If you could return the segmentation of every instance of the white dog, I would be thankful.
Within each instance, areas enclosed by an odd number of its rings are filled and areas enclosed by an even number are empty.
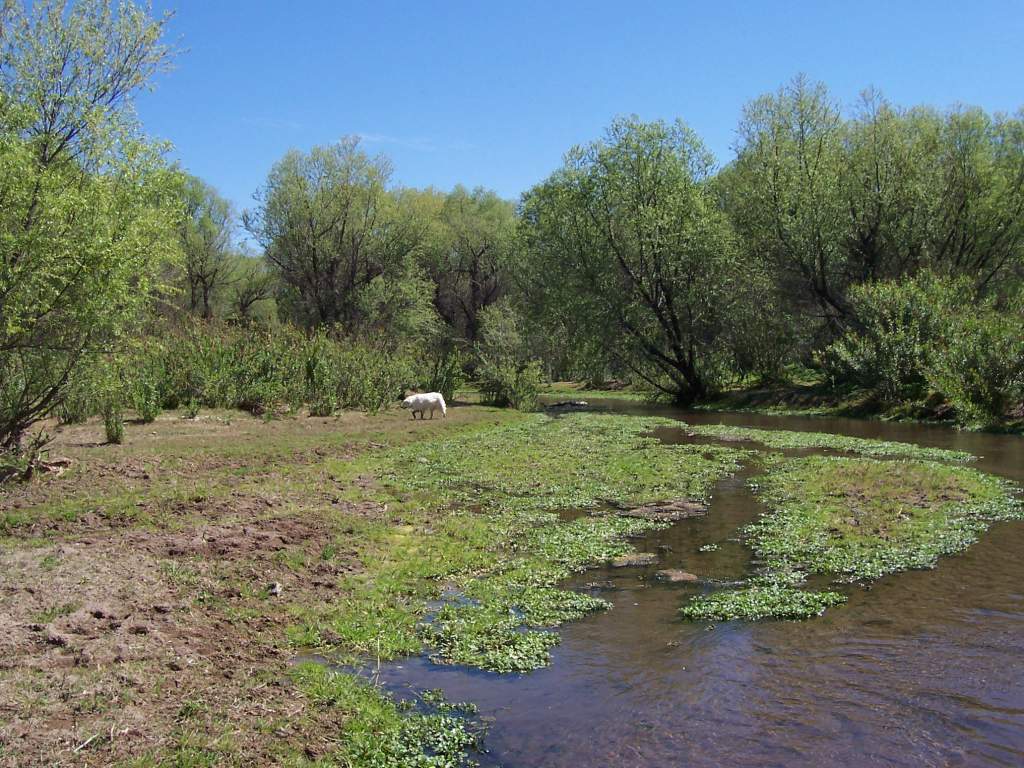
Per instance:
[[[425,418],[424,412],[429,411],[431,415],[430,418],[433,419],[435,411],[440,410],[443,417],[446,417],[447,410],[445,401],[442,394],[437,392],[432,392],[428,393],[415,394],[405,398],[402,403],[403,408],[411,409],[413,420],[419,412],[421,419]]]

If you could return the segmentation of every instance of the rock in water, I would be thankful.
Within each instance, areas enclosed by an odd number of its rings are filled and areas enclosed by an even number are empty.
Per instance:
[[[672,569],[660,570],[655,573],[656,577],[660,580],[674,583],[687,582],[697,582],[700,578],[696,575],[682,570]]]
[[[617,568],[622,567],[643,567],[652,565],[657,563],[658,559],[657,555],[653,553],[632,553],[617,557],[611,560],[610,565]]]
[[[617,512],[620,516],[634,517],[658,521],[673,522],[687,518],[705,515],[708,511],[706,506],[700,502],[682,499],[678,500],[657,502]]]

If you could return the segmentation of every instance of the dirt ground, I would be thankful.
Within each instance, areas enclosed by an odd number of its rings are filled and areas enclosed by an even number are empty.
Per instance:
[[[210,414],[193,421],[168,413],[151,424],[129,424],[123,446],[103,445],[100,423],[56,429],[49,455],[71,458],[71,468],[61,476],[48,475],[0,489],[0,766],[162,764],[161,755],[195,756],[195,765],[212,745],[233,755],[238,765],[267,765],[300,753],[311,759],[328,751],[341,728],[334,710],[316,710],[290,683],[287,672],[292,653],[284,631],[300,607],[337,600],[338,578],[362,569],[350,535],[352,521],[382,515],[378,503],[358,499],[361,478],[343,488],[329,469],[365,451],[430,437],[475,421],[501,418],[488,408],[453,408],[448,419],[413,423],[404,412],[266,421],[235,413]]]

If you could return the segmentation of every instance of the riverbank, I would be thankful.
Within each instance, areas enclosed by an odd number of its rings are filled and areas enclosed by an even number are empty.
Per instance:
[[[595,564],[656,567],[657,548],[631,559],[638,537],[703,518],[711,490],[745,465],[756,473],[783,467],[778,451],[825,450],[916,462],[968,460],[962,452],[835,435],[703,425],[685,428],[669,417],[604,414],[526,414],[475,406],[451,407],[448,418],[413,422],[405,411],[264,420],[233,412],[204,413],[196,420],[168,413],[151,424],[129,424],[123,446],[104,445],[98,422],[59,429],[51,453],[71,459],[71,469],[5,488],[0,499],[0,622],[2,626],[0,765],[75,764],[141,766],[275,763],[318,766],[461,765],[479,736],[471,707],[457,707],[425,689],[404,705],[357,676],[292,660],[318,654],[349,670],[404,657],[430,660],[431,667],[487,670],[495,679],[548,666],[563,634],[554,627],[609,609],[612,601],[599,590],[565,588],[569,576]],[[887,505],[856,472],[807,465],[805,472],[782,475],[764,498],[767,511],[788,507],[777,499],[805,499],[814,511],[827,501],[835,508],[813,523],[826,535],[870,502],[872,523],[915,515],[910,538],[947,511],[933,501],[995,498],[995,486],[911,472]],[[664,621],[698,591],[728,595],[712,572],[681,582]],[[692,554],[679,563],[699,570],[700,556]],[[828,604],[818,600],[799,615],[816,614]],[[722,620],[733,616],[705,613],[692,618]]]
[[[958,428],[973,428],[958,423],[954,409],[939,397],[893,405],[882,404],[870,391],[853,389],[837,390],[823,381],[775,386],[759,386],[729,389],[700,404],[695,408],[715,412],[744,412],[777,415],[854,418],[916,423],[937,424]],[[1008,414],[1000,423],[975,429],[995,433],[1024,434],[1024,402]]]
[[[472,736],[464,720],[447,712],[409,713],[355,677],[289,665],[294,655],[315,650],[355,664],[430,650],[435,660],[507,672],[543,667],[559,637],[549,628],[609,605],[604,600],[557,587],[571,572],[630,553],[629,536],[666,524],[655,505],[632,513],[562,518],[561,509],[628,510],[664,500],[687,502],[669,514],[698,514],[710,486],[738,466],[739,449],[664,445],[646,434],[671,420],[610,416],[550,417],[473,406],[452,408],[447,419],[413,423],[404,412],[266,421],[235,413],[211,413],[193,421],[171,413],[150,424],[130,424],[121,447],[101,444],[102,424],[60,428],[51,452],[71,459],[69,472],[3,490],[0,568],[8,575],[0,603],[4,648],[0,698],[7,703],[0,760],[18,766],[51,764],[55,756],[88,765],[176,765],[321,759],[328,765],[376,766],[446,748],[457,765]]]

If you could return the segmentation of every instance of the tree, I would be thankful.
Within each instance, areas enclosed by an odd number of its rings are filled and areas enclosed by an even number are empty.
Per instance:
[[[602,342],[635,375],[685,405],[705,394],[717,379],[718,340],[730,307],[730,287],[738,268],[733,234],[707,185],[712,165],[711,156],[693,132],[683,124],[645,123],[634,117],[614,121],[603,140],[570,151],[561,169],[525,195],[521,210],[527,282],[546,282],[543,311],[568,332],[565,344]]]
[[[164,162],[163,147],[147,141],[132,118],[131,96],[169,63],[172,52],[160,42],[167,19],[154,20],[134,4],[84,0],[71,6],[62,2],[4,5],[0,49],[0,378],[0,447],[17,450],[25,430],[60,404],[70,376],[89,355],[110,349],[148,301],[161,264],[176,255],[174,232],[179,210],[175,195],[176,175]]]
[[[1019,273],[1024,256],[1024,119],[988,115],[978,109],[958,109],[946,114],[924,108],[898,110],[875,92],[867,91],[850,119],[845,119],[823,85],[799,77],[777,93],[757,99],[745,108],[736,159],[715,184],[751,258],[762,258],[775,272],[782,292],[807,313],[824,320],[833,336],[862,323],[848,297],[851,288],[866,282],[913,277],[923,270],[970,278],[976,292],[1007,292],[1002,278]]]
[[[750,254],[766,260],[792,295],[833,326],[845,319],[847,307],[841,285],[845,267],[844,243],[848,232],[847,211],[841,192],[843,148],[843,125],[840,112],[823,85],[811,83],[802,75],[775,94],[764,96],[747,105],[740,126],[736,161],[721,181],[734,222]]]
[[[437,215],[437,234],[427,254],[428,268],[437,287],[435,305],[443,318],[461,337],[473,344],[479,339],[481,312],[500,298],[507,287],[508,264],[513,245],[515,229],[515,210],[513,205],[497,196],[494,192],[479,187],[471,191],[458,185],[444,200]]]
[[[305,326],[339,324],[350,332],[360,323],[360,295],[377,277],[394,278],[402,275],[423,233],[418,221],[405,210],[403,197],[388,190],[391,168],[385,157],[370,157],[358,148],[358,138],[349,138],[329,147],[315,147],[307,154],[292,150],[274,166],[257,197],[259,207],[244,217],[246,227],[263,248],[280,285],[279,307]]]
[[[233,311],[240,320],[251,320],[256,305],[273,297],[274,293],[274,284],[273,275],[266,269],[264,261],[245,256],[241,256],[242,260],[236,268],[232,304]]]
[[[214,297],[229,285],[233,276],[232,262],[234,255],[232,244],[235,221],[229,201],[223,198],[210,186],[197,177],[189,176],[184,184],[185,216],[180,229],[185,274],[188,290],[189,310],[207,319],[213,317]]]

